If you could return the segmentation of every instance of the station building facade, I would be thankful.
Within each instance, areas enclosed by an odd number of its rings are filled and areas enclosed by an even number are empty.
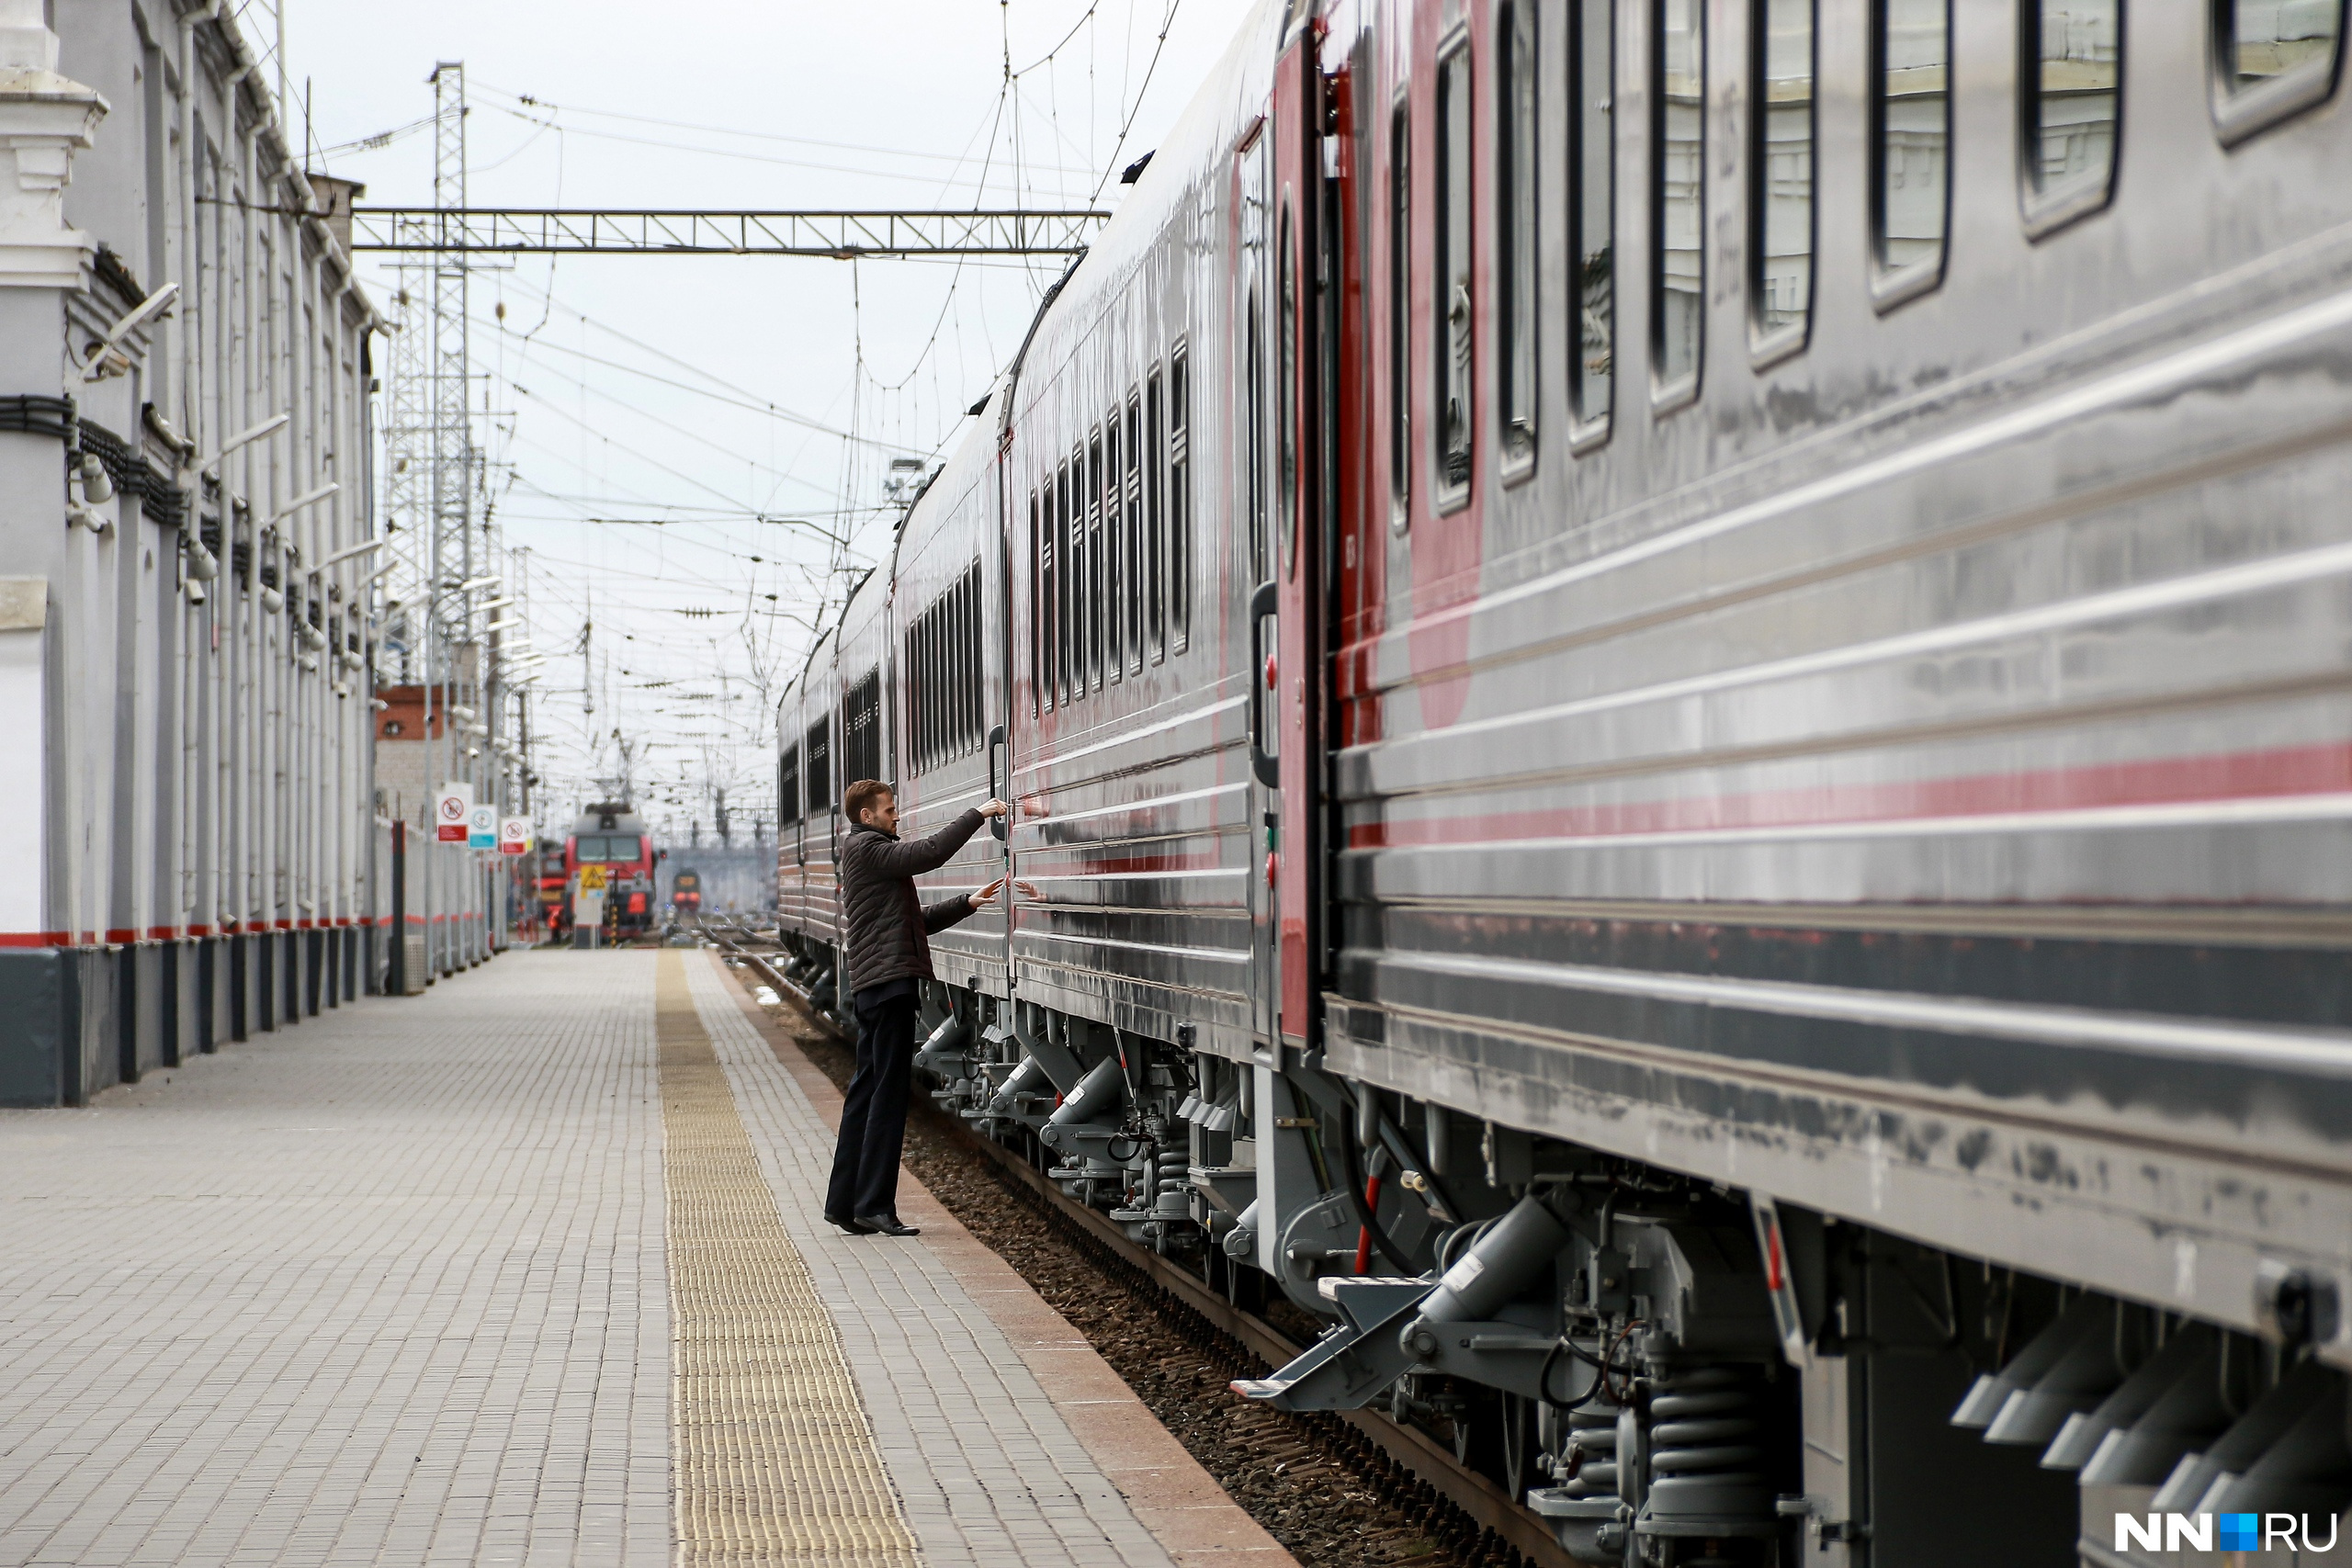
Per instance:
[[[374,563],[368,462],[369,336],[382,323],[355,278],[348,246],[349,186],[302,173],[257,57],[227,6],[168,0],[47,8],[41,0],[0,0],[0,1105],[76,1104],[107,1085],[349,999],[368,982],[379,857],[370,759],[369,632],[360,607]]]

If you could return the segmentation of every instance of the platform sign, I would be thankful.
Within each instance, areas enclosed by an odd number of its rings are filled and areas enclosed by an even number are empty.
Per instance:
[[[447,782],[441,786],[435,797],[435,818],[437,842],[464,844],[468,838],[469,819],[473,809],[472,785],[462,782]]]
[[[509,817],[501,819],[499,826],[499,849],[503,854],[517,856],[526,853],[531,845],[530,823],[527,818]]]
[[[494,804],[475,804],[467,814],[468,829],[467,843],[470,850],[496,850],[499,844],[498,829],[499,814]]]
[[[605,905],[608,878],[607,868],[603,864],[582,864],[578,869],[572,904],[572,930],[575,947],[594,947],[605,916]]]

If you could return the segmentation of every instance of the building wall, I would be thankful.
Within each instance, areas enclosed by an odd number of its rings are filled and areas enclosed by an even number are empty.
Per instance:
[[[407,684],[379,687],[376,695],[381,705],[373,715],[377,812],[388,819],[406,820],[421,829],[430,828],[431,792],[436,762],[444,777],[448,775],[447,752],[438,744],[447,742],[450,728],[445,719],[447,698],[441,687]]]
[[[32,850],[0,891],[0,994],[34,999],[0,1011],[0,1102],[74,1099],[229,1037],[297,1019],[351,994],[375,905],[367,626],[357,611],[366,558],[328,559],[373,534],[366,456],[369,335],[379,324],[323,214],[327,203],[295,166],[253,55],[230,16],[160,0],[46,8],[40,0],[0,0],[0,181],[23,197],[0,209],[0,579],[12,611],[0,633],[0,722],[15,772],[40,782],[8,831]],[[286,424],[212,462],[229,437],[281,412]],[[119,331],[149,296],[175,285],[168,304]]]

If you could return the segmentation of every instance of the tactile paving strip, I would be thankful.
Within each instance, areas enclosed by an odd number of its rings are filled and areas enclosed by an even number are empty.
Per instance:
[[[673,1343],[673,1461],[679,1568],[786,1564],[825,1568],[915,1568],[921,1560],[884,1468],[831,1321],[778,1214],[724,1073],[696,1013],[678,951],[661,952],[656,997]]]

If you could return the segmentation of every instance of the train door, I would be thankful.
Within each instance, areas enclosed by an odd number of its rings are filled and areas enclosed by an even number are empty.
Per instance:
[[[1328,129],[1334,96],[1319,71],[1315,27],[1301,25],[1277,67],[1272,121],[1271,384],[1273,394],[1270,471],[1272,527],[1263,542],[1263,570],[1251,608],[1253,626],[1269,609],[1272,615],[1253,675],[1271,774],[1266,876],[1272,918],[1272,997],[1278,1036],[1285,1045],[1306,1050],[1317,1037],[1313,1021],[1322,969],[1323,758],[1328,548],[1338,457],[1333,380],[1339,279],[1337,165],[1327,168]]]
[[[1251,1030],[1261,1053],[1271,1051],[1279,1037],[1279,927],[1276,911],[1280,878],[1278,741],[1264,683],[1276,627],[1272,461],[1275,396],[1272,310],[1274,235],[1272,211],[1274,139],[1262,121],[1238,152],[1237,362],[1241,369],[1239,503],[1246,528],[1236,547],[1243,552],[1248,647],[1246,710],[1250,742],[1250,875]]]

